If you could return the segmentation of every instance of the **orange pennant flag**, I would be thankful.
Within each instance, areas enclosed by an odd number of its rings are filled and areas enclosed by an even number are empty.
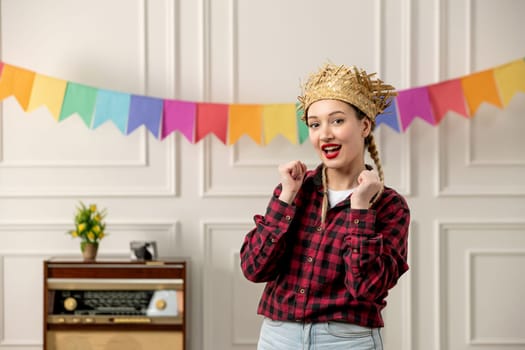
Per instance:
[[[4,65],[0,79],[0,101],[10,96],[13,94],[25,112],[27,110],[33,85],[35,74],[34,72],[7,64]]]
[[[461,80],[464,92],[465,98],[469,107],[471,116],[475,116],[474,115],[481,103],[485,102],[490,103],[498,107],[502,107],[502,105],[497,89],[494,77],[493,70],[491,69],[472,74],[462,78]]]
[[[46,76],[38,74],[36,74],[34,79],[32,92],[27,111],[29,112],[37,108],[42,105],[45,105],[57,121],[60,115],[62,106],[67,84],[67,81]]]
[[[262,145],[262,129],[261,125],[262,113],[262,108],[260,105],[232,104],[229,110],[229,128],[228,145],[234,144],[244,134],[249,135],[257,144]]]
[[[507,106],[514,95],[519,91],[525,92],[525,60],[520,59],[494,69],[494,76],[502,98],[504,106]]]
[[[287,138],[292,144],[297,144],[297,136],[298,136],[295,104],[272,104],[263,106],[263,127],[265,144],[269,144],[276,135],[281,134]]]

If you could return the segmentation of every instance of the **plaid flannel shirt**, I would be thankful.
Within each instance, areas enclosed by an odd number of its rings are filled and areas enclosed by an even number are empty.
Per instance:
[[[407,242],[410,213],[405,199],[393,189],[386,187],[378,201],[368,210],[350,209],[351,196],[328,210],[325,225],[321,226],[321,206],[323,198],[323,190],[321,180],[321,166],[314,170],[308,171],[302,186],[293,203],[288,204],[278,199],[281,192],[281,184],[276,187],[267,207],[266,215],[254,215],[255,226],[245,237],[241,250],[241,267],[246,279],[255,282],[267,282],[258,307],[258,313],[274,320],[309,322],[341,321],[368,327],[384,327],[381,311],[386,305],[385,298],[400,276],[408,270],[407,257]]]

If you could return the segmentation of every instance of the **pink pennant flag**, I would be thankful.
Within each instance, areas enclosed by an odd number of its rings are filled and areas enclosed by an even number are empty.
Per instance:
[[[397,98],[398,107],[402,129],[404,132],[417,116],[432,125],[436,124],[433,114],[427,87],[419,87],[411,89],[399,91]]]
[[[196,115],[196,103],[176,100],[164,100],[164,110],[162,124],[162,135],[161,139],[163,139],[169,135],[172,131],[179,130],[191,143],[195,143],[193,138]]]
[[[438,125],[448,111],[454,111],[468,118],[469,116],[466,107],[461,81],[460,79],[454,79],[431,85],[428,88],[431,104],[436,122]]]

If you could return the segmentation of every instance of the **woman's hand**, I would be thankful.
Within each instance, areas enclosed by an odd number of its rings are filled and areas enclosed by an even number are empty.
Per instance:
[[[289,204],[293,201],[303,182],[307,169],[306,165],[300,161],[292,161],[285,164],[280,165],[278,169],[281,178],[282,190],[279,199]]]
[[[383,184],[382,184],[378,175],[375,171],[369,170],[363,170],[359,175],[357,181],[358,181],[358,185],[354,190],[351,197],[351,207],[354,209],[367,209],[371,206],[372,199],[375,199],[374,196],[379,196],[383,189]]]

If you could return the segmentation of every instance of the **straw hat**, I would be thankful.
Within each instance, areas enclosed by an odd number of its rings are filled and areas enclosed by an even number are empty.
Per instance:
[[[364,113],[371,121],[375,122],[375,117],[386,109],[390,103],[392,97],[397,95],[393,86],[384,83],[380,79],[374,78],[375,74],[368,74],[363,70],[353,66],[348,67],[344,65],[339,66],[332,64],[325,64],[318,72],[311,74],[306,82],[302,87],[302,95],[298,97],[299,103],[298,109],[303,112],[302,119],[306,121],[306,112],[312,103],[320,100],[333,99],[344,101],[356,107]]]

